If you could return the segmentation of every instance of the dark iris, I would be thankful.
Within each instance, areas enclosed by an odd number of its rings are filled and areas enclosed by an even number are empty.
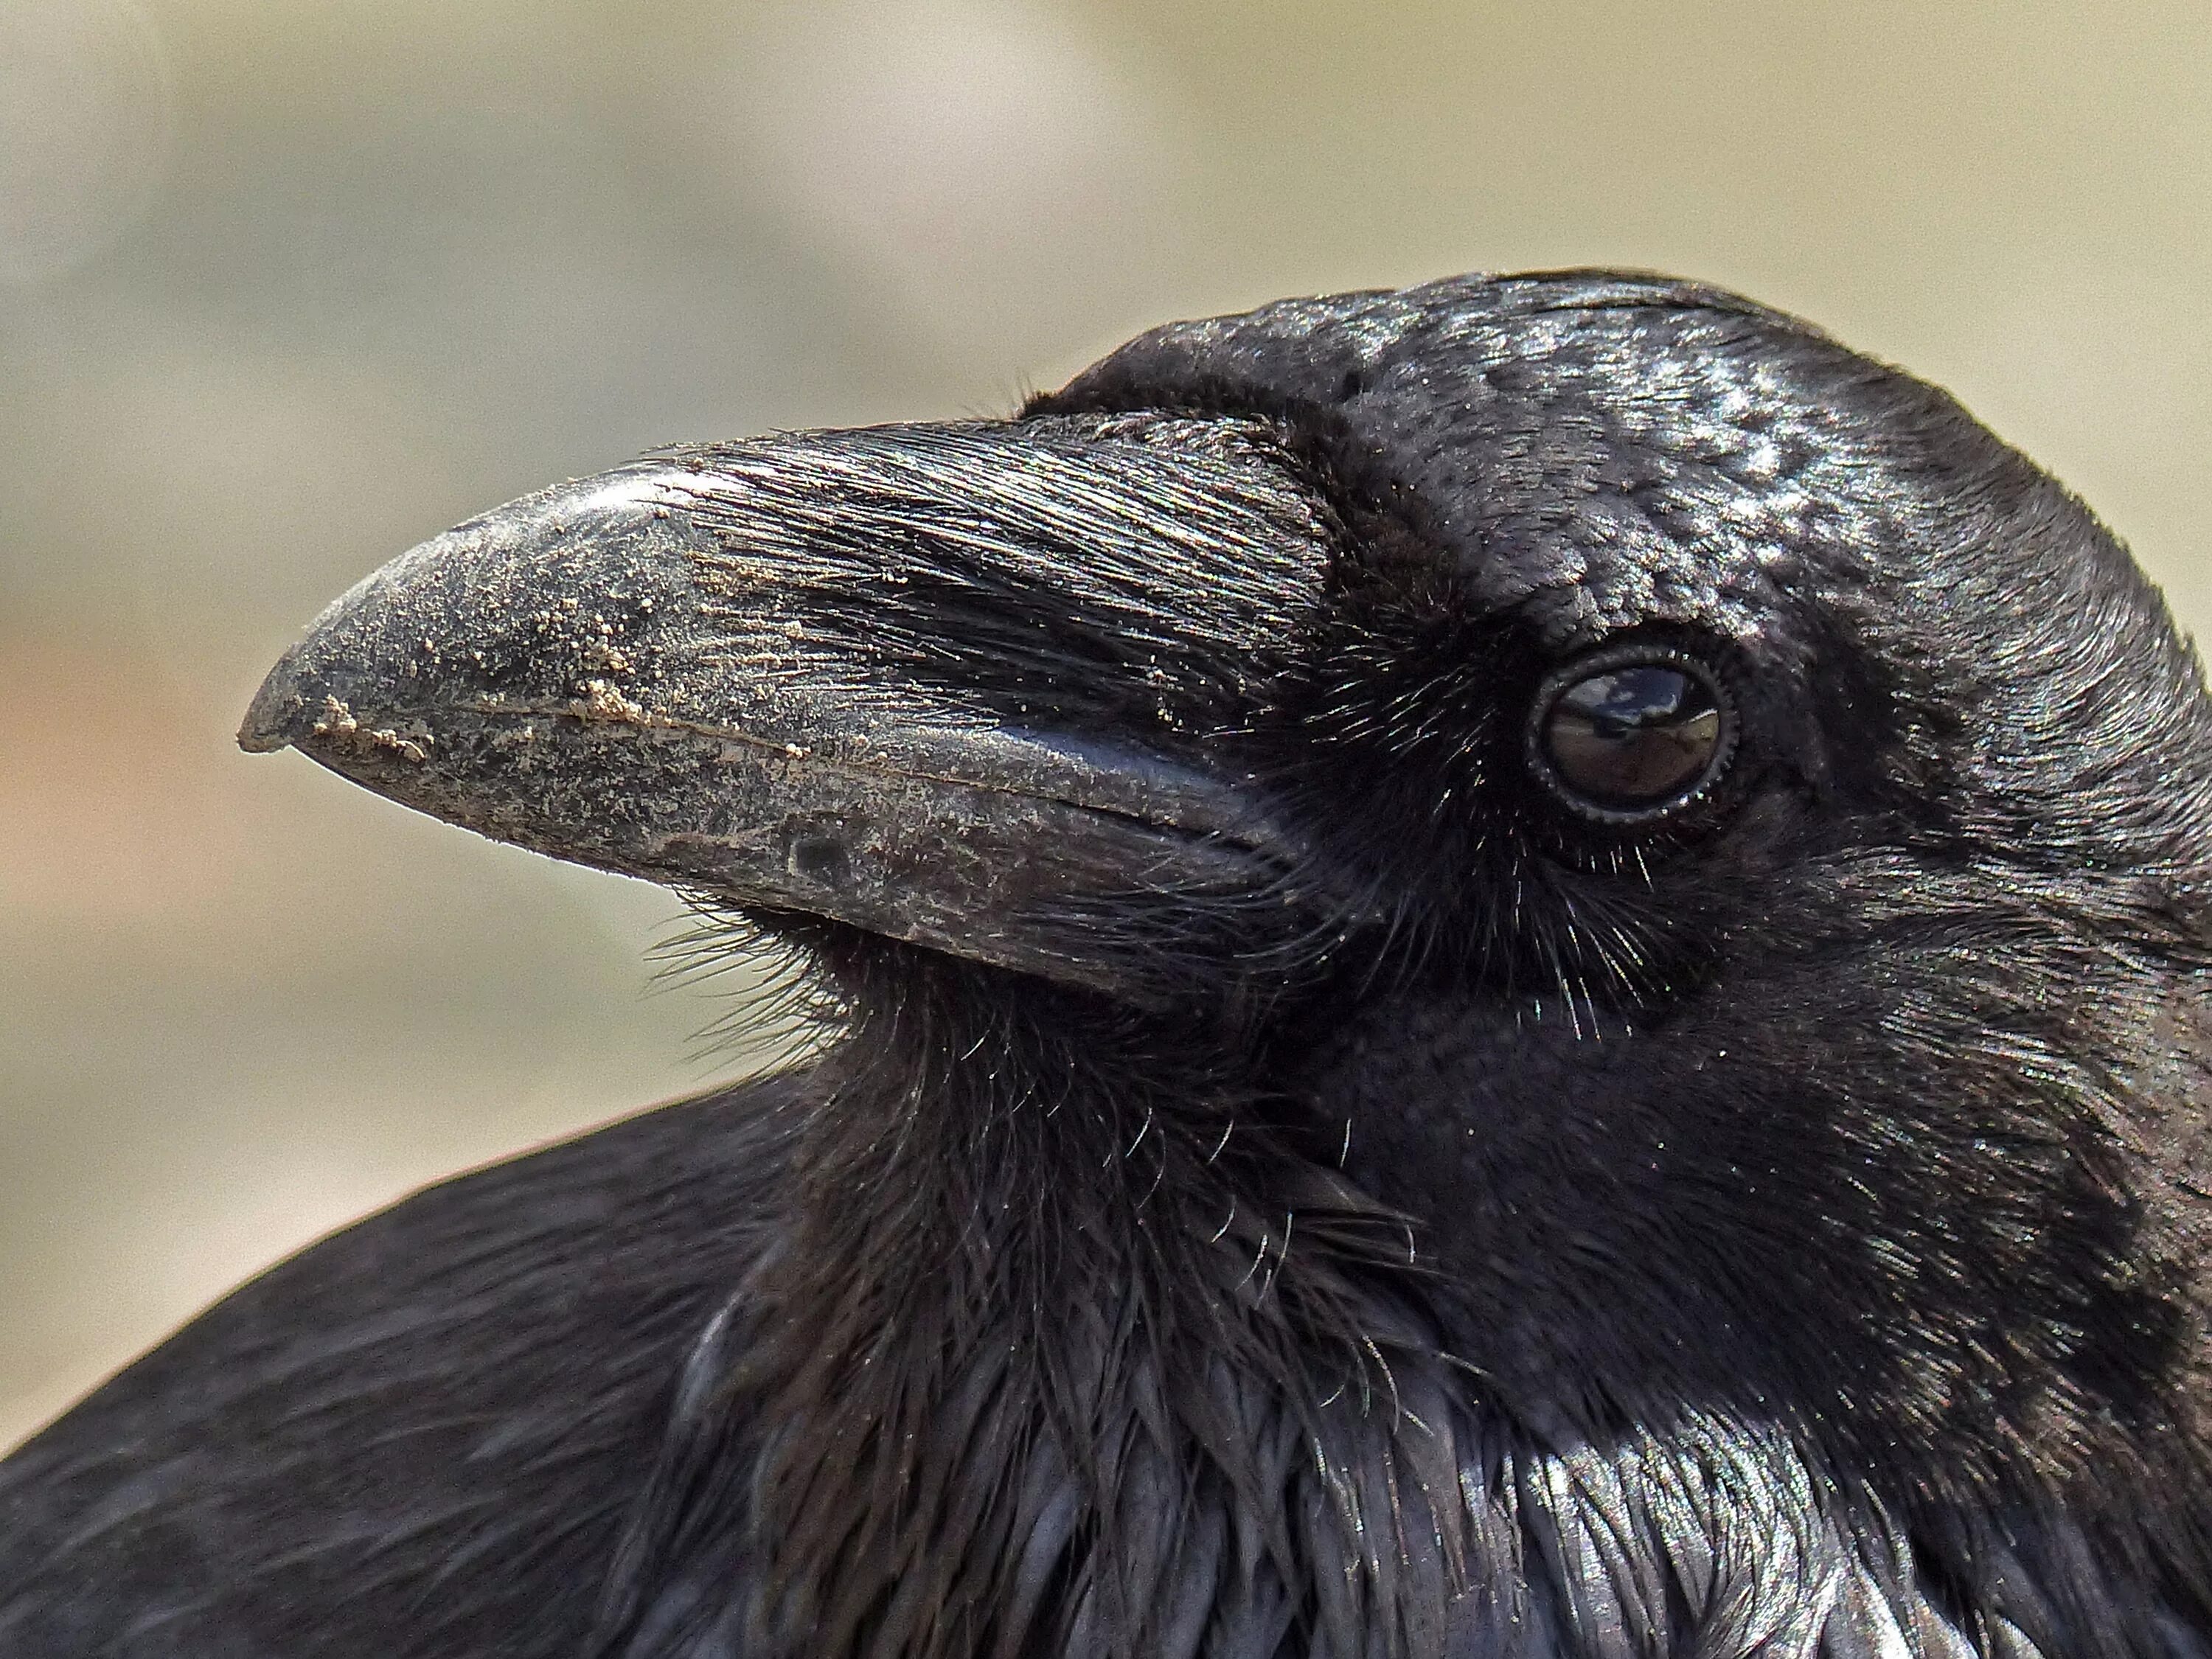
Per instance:
[[[1557,689],[1541,715],[1540,746],[1556,782],[1574,803],[1608,814],[1642,814],[1676,803],[1695,791],[1723,760],[1729,715],[1711,680],[1687,664],[1649,661],[1625,663],[1569,681]]]

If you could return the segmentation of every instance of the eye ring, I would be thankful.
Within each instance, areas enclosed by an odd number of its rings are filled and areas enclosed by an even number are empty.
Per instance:
[[[1733,763],[1741,727],[1735,702],[1723,679],[1710,665],[1677,647],[1629,641],[1578,658],[1546,677],[1532,702],[1525,742],[1530,768],[1552,794],[1579,816],[1600,823],[1626,827],[1652,823],[1705,798]]]

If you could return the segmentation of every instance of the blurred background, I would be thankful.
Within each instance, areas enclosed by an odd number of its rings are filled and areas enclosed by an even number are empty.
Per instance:
[[[676,439],[1000,410],[1148,324],[1303,292],[1405,283],[1451,271],[1597,263],[1679,270],[1747,290],[1940,382],[2082,492],[2132,544],[2192,627],[2212,619],[2202,501],[2212,441],[2212,7],[2167,3],[1299,3],[1295,0],[0,0],[0,1446],[17,1438],[240,1276],[414,1185],[743,1070],[756,1056],[697,1043],[744,981],[653,990],[649,952],[680,914],[658,889],[569,870],[409,816],[292,757],[242,757],[230,734],[263,671],[326,600],[391,554],[483,507]]]

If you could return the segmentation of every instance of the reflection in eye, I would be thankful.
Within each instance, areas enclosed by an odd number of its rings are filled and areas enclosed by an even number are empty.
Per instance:
[[[1558,782],[1572,800],[1607,813],[1647,812],[1674,804],[1695,791],[1723,757],[1726,714],[1715,684],[1702,672],[1683,662],[1624,664],[1572,682],[1558,690],[1541,715],[1541,748]]]

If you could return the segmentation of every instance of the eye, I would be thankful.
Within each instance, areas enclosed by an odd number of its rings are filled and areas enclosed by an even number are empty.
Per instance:
[[[1613,823],[1636,823],[1659,816],[1698,797],[1725,770],[1736,742],[1735,711],[1717,677],[1700,662],[1671,650],[1647,646],[1622,647],[1581,660],[1548,679],[1537,695],[1530,737],[1539,774],[1571,806],[1586,816]]]

